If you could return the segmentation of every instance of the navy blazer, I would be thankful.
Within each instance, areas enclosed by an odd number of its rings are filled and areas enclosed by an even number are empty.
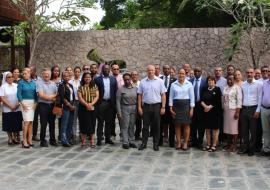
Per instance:
[[[117,86],[117,82],[115,78],[116,77],[110,76],[109,75],[110,81],[110,95],[111,103],[116,104],[116,98]],[[99,98],[98,103],[99,103],[103,100],[104,94],[104,90],[103,75],[101,75],[99,76],[94,78],[94,81],[98,88],[99,92]]]
[[[201,82],[199,87],[200,99],[202,96],[203,90],[208,87],[208,85],[205,77],[201,77]],[[190,81],[194,87],[194,83],[196,78],[192,78]]]
[[[171,84],[177,80],[178,79],[170,77],[169,84],[166,94],[166,107],[170,106],[169,105],[169,96],[170,92]],[[163,81],[164,76],[164,75],[160,77]]]

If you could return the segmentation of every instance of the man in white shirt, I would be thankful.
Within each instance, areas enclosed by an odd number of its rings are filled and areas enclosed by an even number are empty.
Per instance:
[[[155,64],[155,76],[159,77],[159,78],[163,75],[159,74],[161,73],[160,69],[160,65],[159,64]]]
[[[221,67],[216,67],[214,71],[215,76],[216,80],[216,86],[218,86],[221,90],[222,94],[224,89],[227,85],[227,80],[221,75],[223,75],[223,71]]]
[[[241,87],[243,92],[243,103],[241,115],[240,114],[241,132],[243,137],[243,141],[244,141],[242,146],[238,153],[241,154],[248,153],[249,156],[253,156],[255,151],[256,145],[257,131],[258,125],[258,121],[260,114],[260,110],[262,94],[262,84],[254,79],[254,75],[255,75],[254,69],[250,68],[245,71],[247,72],[246,73],[247,81],[245,81]]]
[[[141,140],[142,124],[142,117],[138,114],[137,113],[136,119],[136,123],[135,136],[135,140]],[[131,73],[131,77],[132,81],[131,82],[133,86],[138,88],[140,84],[139,75],[137,71],[132,71]]]

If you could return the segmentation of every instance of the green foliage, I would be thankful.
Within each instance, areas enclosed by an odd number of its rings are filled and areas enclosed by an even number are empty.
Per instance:
[[[228,41],[230,46],[225,52],[229,61],[232,60],[233,55],[238,51],[238,46],[242,38],[247,37],[244,39],[247,39],[249,46],[251,58],[254,67],[258,67],[260,64],[260,58],[266,53],[270,50],[269,41],[270,43],[270,33],[269,29],[270,25],[270,0],[197,0],[196,4],[200,10],[208,9],[213,10],[217,10],[225,13],[232,16],[234,18],[235,22],[230,31],[230,36]],[[260,44],[259,49],[255,49],[256,37],[252,30],[256,27],[256,31],[260,32],[261,36],[263,39],[263,43]]]
[[[232,24],[233,19],[229,16],[224,14],[217,11],[210,11],[204,10],[199,12],[195,10],[196,6],[196,0],[120,0],[116,1],[112,0],[103,0],[101,3],[102,7],[106,12],[106,14],[103,18],[101,22],[105,29],[112,28],[162,28],[185,27],[195,27],[228,26]]]

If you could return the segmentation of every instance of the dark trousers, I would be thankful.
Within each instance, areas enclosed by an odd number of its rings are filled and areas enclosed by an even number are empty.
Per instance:
[[[115,110],[112,115],[112,121],[113,121],[115,122],[113,122],[112,123],[111,130],[111,136],[117,137],[116,136],[116,130],[115,132],[116,128],[115,130],[116,126],[115,121],[116,117],[116,110]]]
[[[135,138],[138,139],[139,138],[142,131],[142,117],[138,114],[137,113],[136,120],[136,125],[135,134]]]
[[[32,136],[35,137],[37,136],[38,128],[38,120],[39,112],[39,108],[37,105],[37,108],[35,110],[33,124],[33,132]]]
[[[161,104],[144,104],[143,107],[143,120],[142,139],[142,143],[146,145],[148,140],[149,134],[149,129],[150,127],[153,137],[153,144],[158,145],[159,141],[160,133],[160,114]]]
[[[164,132],[164,128],[165,126],[169,126],[169,145],[170,147],[174,147],[175,145],[175,129],[173,123],[173,119],[170,112],[170,108],[168,107],[166,107],[166,111],[164,115],[162,116],[161,117],[160,132],[160,136],[159,145],[162,145],[163,144]]]
[[[243,139],[243,143],[242,148],[245,150],[249,150],[250,152],[254,152],[255,150],[256,140],[256,136],[258,124],[258,119],[256,119],[253,117],[257,106],[253,106],[248,108],[243,107],[243,108],[240,115],[241,131]]]
[[[105,123],[105,129],[104,131],[105,135],[105,139],[108,140],[110,139],[111,133],[111,128],[113,120],[113,114],[115,111],[115,107],[110,101],[106,101],[102,100],[97,106],[97,118],[98,122],[97,131],[97,137],[98,141],[101,141],[103,136],[104,121]]]
[[[41,142],[45,142],[46,140],[46,132],[47,124],[49,124],[50,142],[54,142],[56,141],[55,136],[55,117],[52,112],[54,105],[55,104],[39,103],[38,103],[40,118],[41,131],[40,132],[40,140]]]
[[[263,137],[263,132],[261,118],[260,118],[256,121],[258,122],[256,132],[256,140],[255,151],[259,151],[258,152],[262,149],[263,144],[262,135]]]
[[[202,146],[203,142],[204,134],[205,130],[202,124],[202,119],[203,109],[199,102],[198,101],[195,105],[194,112],[192,120],[191,129],[191,140],[192,146]]]

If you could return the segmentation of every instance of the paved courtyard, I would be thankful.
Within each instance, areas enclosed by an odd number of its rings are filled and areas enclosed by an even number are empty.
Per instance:
[[[150,190],[167,189],[199,189],[241,189],[245,190],[249,189],[253,190],[261,189],[265,190],[270,189],[270,163],[269,158],[256,156],[252,157],[237,155],[219,151],[220,152],[210,153],[192,149],[185,151],[179,151],[166,147],[161,147],[159,152],[154,152],[150,142],[147,149],[143,151],[139,151],[135,149],[124,150],[117,139],[115,146],[107,145],[93,149],[89,148],[82,149],[79,145],[73,146],[72,148],[58,147],[40,148],[37,142],[35,147],[28,150],[20,148],[20,146],[8,146],[6,142],[6,134],[0,131],[0,190],[13,190],[28,189],[38,190],[63,189],[72,189],[88,190],[92,189],[111,190],[115,189],[119,190],[144,189]]]

